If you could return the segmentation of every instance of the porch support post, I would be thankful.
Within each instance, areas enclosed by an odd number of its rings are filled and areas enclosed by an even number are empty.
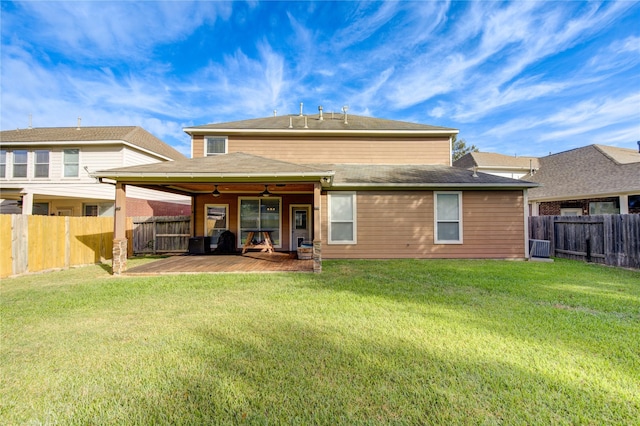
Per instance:
[[[322,250],[322,231],[321,222],[322,218],[321,211],[321,185],[319,182],[314,184],[314,194],[313,209],[314,213],[313,217],[314,221],[313,244],[313,268],[315,273],[320,273],[322,270],[322,258],[321,254]]]
[[[620,214],[629,214],[629,206],[628,195],[624,194],[626,195],[621,195],[619,196]]]
[[[112,266],[112,274],[119,275],[126,271],[127,261],[127,249],[128,244],[126,236],[126,186],[119,182],[117,182],[115,192],[114,225],[114,232]]]
[[[21,213],[25,215],[32,215],[33,207],[33,202],[34,194],[31,192],[27,192],[22,195],[22,209]]]

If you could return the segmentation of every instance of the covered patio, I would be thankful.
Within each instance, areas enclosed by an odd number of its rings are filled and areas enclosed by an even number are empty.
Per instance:
[[[249,252],[242,255],[238,254],[226,255],[179,255],[171,256],[128,269],[124,275],[156,275],[196,273],[223,273],[288,272],[314,272],[313,259],[298,259],[296,253],[282,252],[267,253],[259,252]]]

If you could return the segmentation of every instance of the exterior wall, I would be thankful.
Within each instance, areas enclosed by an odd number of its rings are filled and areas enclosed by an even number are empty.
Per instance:
[[[297,138],[283,138],[267,137],[257,138],[233,136],[228,138],[228,153],[242,152],[273,159],[295,163],[351,163],[374,164],[421,164],[450,165],[450,143],[448,138],[395,138],[391,139],[371,138],[349,138],[343,137],[327,138],[313,137],[301,139]],[[204,136],[193,136],[193,157],[204,156]]]
[[[205,204],[228,204],[229,208],[229,229],[236,237],[237,247],[241,244],[238,237],[239,233],[239,223],[238,210],[239,208],[238,197],[255,197],[256,193],[250,193],[246,194],[223,194],[219,197],[214,197],[210,194],[197,196],[195,200],[194,211],[194,225],[193,236],[205,236],[204,214]],[[270,198],[281,198],[281,228],[282,232],[281,237],[281,247],[277,247],[277,251],[289,251],[290,245],[289,225],[290,217],[290,208],[291,204],[313,204],[313,194],[293,194]]]
[[[525,257],[524,197],[522,191],[464,191],[462,196],[463,218],[463,244],[434,244],[434,197],[432,191],[405,191],[401,192],[361,191],[357,193],[357,245],[328,244],[328,222],[327,195],[322,195],[322,255],[324,259],[353,258],[489,258],[521,259]]]

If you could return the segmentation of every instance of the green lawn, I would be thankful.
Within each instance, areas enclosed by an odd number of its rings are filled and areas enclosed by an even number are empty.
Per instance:
[[[637,424],[640,417],[640,272],[558,260],[554,263],[483,261],[399,261],[324,261],[322,274],[296,273],[201,275],[120,278],[110,276],[106,267],[96,266],[2,280],[0,287],[1,341],[0,424],[485,424]]]

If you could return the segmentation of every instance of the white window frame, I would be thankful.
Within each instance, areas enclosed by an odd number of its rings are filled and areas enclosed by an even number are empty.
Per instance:
[[[22,149],[17,149],[12,151],[12,169],[11,174],[12,178],[17,179],[28,179],[29,175],[29,162],[30,154],[28,150]],[[20,152],[20,153],[24,152],[26,155],[26,161],[23,163],[16,163],[16,152]],[[16,176],[16,166],[24,166],[24,176]]]
[[[340,191],[340,192],[334,191],[336,192],[328,192],[327,196],[328,224],[328,244],[340,245],[357,244],[357,192]],[[332,198],[336,196],[352,196],[352,216],[351,220],[332,220],[331,214],[332,210]],[[332,240],[332,226],[334,222],[338,223],[351,223],[353,227],[353,240]]]
[[[81,149],[79,148],[64,148],[62,151],[62,179],[78,179],[80,176],[81,154]],[[66,155],[66,151],[70,151],[71,150],[77,150],[78,152],[78,160],[77,164],[78,168],[78,172],[76,176],[66,176],[66,168],[67,164],[73,164],[71,163],[66,163],[65,159]]]
[[[33,175],[34,179],[48,179],[50,176],[50,171],[51,151],[43,149],[42,150],[38,149],[33,151],[33,158],[34,162]],[[38,163],[38,153],[45,152],[47,153],[47,163]],[[38,166],[43,166],[46,165],[46,176],[37,176],[38,170]]]
[[[210,156],[223,155],[228,153],[228,137],[222,136],[205,136],[204,139],[204,152],[205,156]],[[223,152],[217,152],[209,153],[208,150],[208,140],[210,139],[214,139],[223,140],[224,142],[224,148]]]
[[[4,178],[3,179],[7,177],[7,150],[1,148],[0,153],[0,170],[3,170],[0,174],[0,178]]]
[[[463,244],[463,202],[462,191],[434,191],[434,244]],[[458,195],[458,220],[451,220],[445,219],[439,220],[438,215],[438,195]],[[454,223],[458,222],[458,230],[459,240],[438,240],[438,223]]]

